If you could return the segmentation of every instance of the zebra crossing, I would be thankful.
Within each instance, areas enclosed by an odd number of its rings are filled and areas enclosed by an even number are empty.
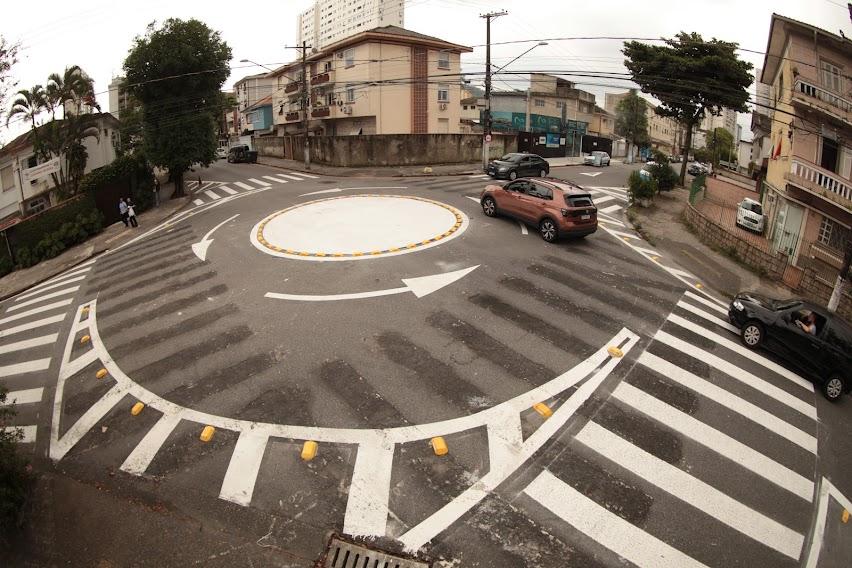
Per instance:
[[[565,460],[591,459],[619,478],[618,483],[639,488],[653,503],[652,508],[668,518],[690,519],[687,524],[709,530],[676,530],[646,518],[644,526],[622,512],[629,506],[621,499],[609,499],[604,490],[587,495],[575,480],[561,476],[557,468],[545,468],[523,491],[527,510],[536,516],[549,518],[559,530],[577,531],[588,539],[589,552],[644,566],[798,565],[810,526],[815,489],[817,419],[813,384],[762,355],[748,351],[731,334],[722,305],[687,291],[638,359],[638,364],[617,387],[602,408],[578,433],[563,456]],[[680,455],[669,455],[641,432],[642,427],[679,441]],[[717,546],[723,542],[729,548],[721,563]]]
[[[45,387],[50,383],[47,372],[53,364],[52,354],[59,337],[59,331],[67,315],[68,308],[96,260],[92,259],[75,267],[20,294],[5,303],[0,314],[0,385],[8,390],[5,405],[15,405],[17,413],[14,425],[4,428],[22,432],[21,442],[27,444],[36,442],[38,431],[37,418]]]
[[[267,188],[296,181],[304,181],[310,179],[318,179],[316,175],[299,172],[289,172],[248,178],[244,181],[228,182],[206,182],[196,189],[193,205],[199,206],[216,201],[230,195],[235,195],[244,191]]]

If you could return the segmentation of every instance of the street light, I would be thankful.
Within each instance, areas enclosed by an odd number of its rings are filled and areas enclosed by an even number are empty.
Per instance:
[[[257,66],[264,67],[262,68],[266,69],[270,72],[274,70],[264,65],[248,59],[241,59],[240,62],[243,63],[251,63]]]
[[[501,67],[497,70],[492,73],[496,74],[525,55],[530,52],[537,47],[544,46],[548,45],[548,42],[539,42],[513,59],[509,62]]]

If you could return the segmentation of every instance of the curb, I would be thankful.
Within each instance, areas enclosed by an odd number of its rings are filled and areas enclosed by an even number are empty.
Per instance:
[[[364,173],[325,173],[318,170],[307,170],[304,168],[284,166],[260,161],[257,164],[284,170],[305,173],[309,173],[337,177],[351,177],[355,178],[360,177],[401,178],[402,177],[444,177],[462,175],[471,175],[481,173],[479,170],[469,170],[461,172],[443,173],[424,173],[420,172],[416,173],[378,173],[374,174]],[[433,167],[431,166],[422,166],[425,167]]]

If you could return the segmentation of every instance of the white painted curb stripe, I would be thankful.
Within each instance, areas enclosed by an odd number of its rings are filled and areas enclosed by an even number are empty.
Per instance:
[[[637,566],[680,568],[700,568],[704,565],[651,535],[596,503],[547,471],[543,471],[533,482],[524,489],[525,493],[563,520],[593,540]]]
[[[51,299],[65,295],[74,293],[79,290],[80,286],[76,286],[53,292],[19,303],[12,305],[6,311],[6,313],[19,310],[24,307],[42,302]]]
[[[606,214],[610,214],[620,210],[623,208],[619,205],[611,205],[609,206],[599,210]]]
[[[466,198],[471,200],[477,203],[478,204],[480,203],[480,199],[476,197],[470,196],[465,196]]]
[[[51,285],[42,287],[34,291],[30,291],[15,298],[15,303],[37,295],[48,290],[68,285],[85,279],[87,275],[82,275],[59,282],[52,283]]]
[[[203,193],[212,199],[215,200],[221,199],[221,196],[217,194],[211,190],[207,190]]]
[[[248,181],[252,182],[261,187],[267,187],[272,185],[268,182],[254,178],[248,178]]]
[[[23,437],[20,441],[20,443],[34,443],[36,440],[37,430],[37,426],[33,425],[28,425],[26,426],[8,426],[1,428],[5,432],[11,432],[19,429],[23,432]]]
[[[42,398],[44,387],[40,387],[38,388],[27,389],[7,392],[7,396],[5,406],[9,406],[13,404],[32,404],[40,402]]]
[[[233,182],[233,185],[235,185],[241,188],[246,190],[250,190],[255,189],[254,187],[245,183],[241,182]]]
[[[196,199],[192,202],[197,206],[199,206],[204,205],[204,201],[203,201],[199,199]]]
[[[767,546],[793,559],[799,559],[804,541],[803,535],[769,518],[676,467],[648,453],[594,422],[590,422],[576,435],[576,440],[611,461],[708,515]]]
[[[257,477],[264,454],[268,439],[265,435],[258,435],[244,431],[239,436],[221,487],[219,498],[245,506],[250,505]]]
[[[359,446],[351,482],[344,521],[343,532],[350,535],[384,537],[386,531],[394,446],[385,443],[378,437],[373,443],[363,443]]]
[[[60,314],[62,315],[53,316],[14,327],[0,330],[0,338],[6,337],[10,335],[37,328],[42,327],[63,321],[66,316],[65,314]]]
[[[842,507],[848,511],[852,512],[852,502],[841,493],[827,478],[823,477],[820,481],[819,490],[819,497],[816,521],[814,528],[806,563],[804,568],[816,568],[817,566],[824,538],[825,527],[827,522],[828,502],[829,497],[834,497]]]
[[[50,344],[54,343],[58,338],[58,333],[25,340],[4,345],[0,345],[0,354],[4,354]]]
[[[713,428],[627,383],[622,382],[613,393],[614,397],[630,407],[636,410],[703,445],[739,465],[809,502],[813,499],[814,489],[813,482],[737,440]]]
[[[261,176],[265,179],[273,181],[277,183],[282,184],[288,183],[287,181],[276,177],[270,176]]]
[[[818,446],[816,438],[809,434],[755,405],[719,387],[700,377],[648,352],[642,352],[637,362],[667,378],[713,401],[750,420],[759,426],[786,439],[811,453],[816,454]]]
[[[219,189],[223,191],[227,194],[230,195],[234,195],[238,193],[237,191],[225,185],[219,187]]]
[[[725,329],[738,336],[740,335],[740,330],[726,321],[681,300],[675,305],[693,314],[702,318],[710,323],[724,328]]]
[[[318,176],[300,172],[288,172],[286,173],[291,174],[297,176],[301,176],[305,178],[312,179],[318,179]],[[285,174],[281,174],[279,175],[283,175]]]
[[[56,309],[70,305],[73,299],[68,299],[42,306],[20,313],[0,319],[0,324],[5,324],[11,321],[26,318],[33,315]]]
[[[680,276],[684,278],[692,280],[696,277],[690,273],[680,269],[669,267],[669,271],[676,275]]]
[[[156,454],[162,446],[165,441],[180,421],[179,416],[170,414],[164,414],[159,420],[148,432],[145,436],[126,459],[120,467],[120,469],[128,473],[136,475],[143,475]]]
[[[812,419],[817,420],[816,409],[814,405],[805,401],[742,369],[717,356],[703,350],[659,329],[654,337],[655,340],[670,346],[689,356],[705,363],[728,375],[732,378],[743,383],[756,391],[776,400]]]
[[[0,366],[0,377],[6,377],[40,371],[48,369],[50,364],[51,358],[43,358],[10,365]]]

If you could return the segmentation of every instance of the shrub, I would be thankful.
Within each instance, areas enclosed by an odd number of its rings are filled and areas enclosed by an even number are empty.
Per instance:
[[[0,277],[4,276],[9,273],[15,268],[11,260],[8,256],[2,255],[4,256],[0,256]]]
[[[664,163],[658,163],[649,167],[648,170],[658,186],[658,191],[669,191],[673,189],[679,180],[678,176],[674,170],[668,164],[663,162]]]
[[[633,171],[630,175],[628,182],[628,191],[631,196],[633,201],[645,200],[652,199],[657,192],[657,185],[653,177],[646,179],[641,176],[638,171]]]
[[[664,153],[656,149],[651,151],[651,159],[658,164],[667,164],[669,160],[668,161],[668,156]]]
[[[0,386],[0,535],[9,535],[15,527],[19,525],[21,511],[29,493],[33,479],[28,470],[27,463],[17,451],[17,443],[21,438],[20,430],[13,429],[9,430],[4,429],[15,414],[14,406],[5,406],[6,396],[6,390]]]

